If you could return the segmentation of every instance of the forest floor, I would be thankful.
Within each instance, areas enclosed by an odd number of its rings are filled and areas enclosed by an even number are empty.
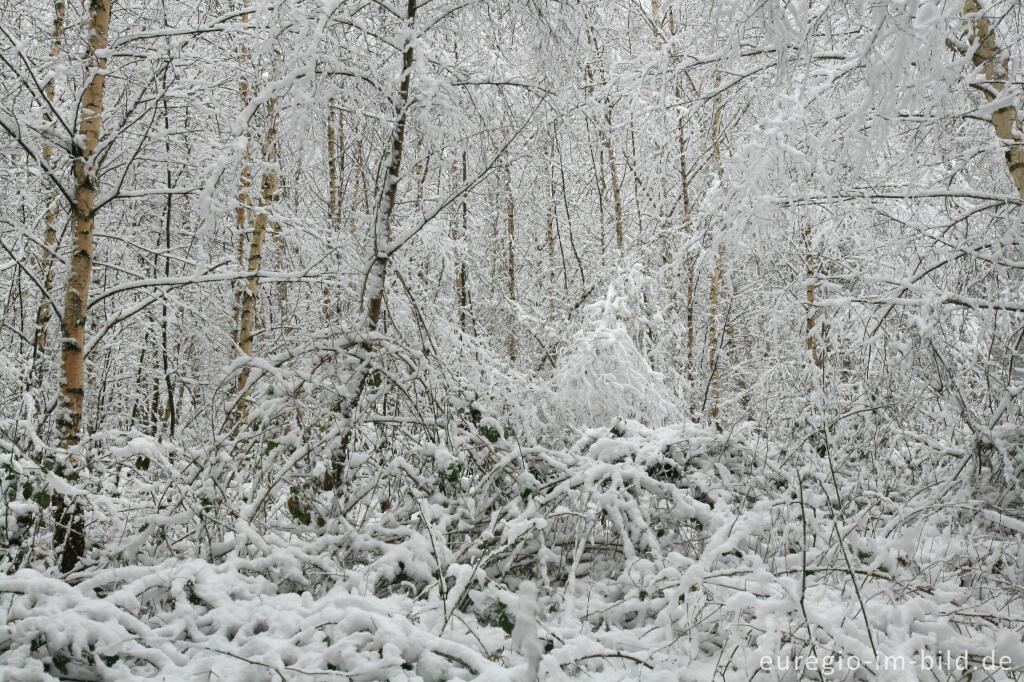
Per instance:
[[[319,531],[287,529],[257,535],[242,519],[209,546],[222,553],[212,562],[195,542],[191,559],[176,545],[176,556],[83,570],[67,582],[30,568],[0,578],[0,680],[544,680],[957,679],[1011,680],[1024,678],[1023,523],[986,496],[983,475],[922,448],[900,461],[850,452],[840,457],[827,442],[790,452],[766,441],[750,423],[727,433],[691,424],[652,429],[631,422],[608,429],[594,429],[564,452],[518,449],[518,493],[473,516],[452,507],[442,494],[413,493],[418,511],[406,526],[383,514],[355,523],[326,523]]]

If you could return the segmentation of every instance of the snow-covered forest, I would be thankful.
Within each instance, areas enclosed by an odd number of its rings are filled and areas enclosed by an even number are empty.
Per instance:
[[[0,0],[0,680],[488,680],[1023,680],[1024,656],[1024,3],[1007,0]]]

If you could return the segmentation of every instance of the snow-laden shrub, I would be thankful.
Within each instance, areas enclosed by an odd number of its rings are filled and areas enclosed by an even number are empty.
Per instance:
[[[31,369],[28,362],[0,350],[0,572],[8,571],[33,559],[44,539],[39,537],[43,510],[50,506],[54,481],[47,475],[55,463],[54,453],[45,444],[39,433],[45,407],[40,400],[40,390],[34,389],[29,379]]]
[[[640,419],[650,424],[663,423],[675,410],[670,390],[666,386],[662,375],[655,370],[638,346],[635,337],[639,332],[630,326],[642,294],[641,276],[634,271],[610,284],[604,298],[586,306],[587,321],[583,329],[576,334],[560,358],[551,381],[551,400],[555,419],[573,424],[610,424],[619,418]]]
[[[69,584],[28,568],[0,579],[0,679],[183,679],[198,675],[231,679],[502,680],[545,679],[749,680],[770,659],[769,679],[799,680],[807,674],[793,667],[810,655],[856,657],[863,666],[825,679],[896,679],[876,661],[895,655],[911,661],[901,679],[935,679],[913,662],[950,651],[981,667],[985,655],[1008,656],[1018,672],[1024,661],[1018,628],[1024,560],[1019,513],[980,502],[957,479],[958,461],[928,451],[908,452],[908,467],[920,478],[929,459],[934,480],[902,476],[894,458],[868,476],[858,453],[835,450],[837,439],[781,448],[747,422],[725,431],[687,423],[652,429],[629,419],[587,431],[569,447],[524,446],[498,417],[452,399],[450,420],[438,423],[433,439],[405,422],[372,441],[380,425],[365,424],[351,453],[343,498],[333,491],[299,490],[284,468],[307,445],[265,420],[259,427],[276,446],[257,451],[265,478],[243,489],[198,476],[201,453],[127,434],[93,446],[95,466],[121,464],[127,498],[96,493],[88,530],[111,549],[94,551]],[[140,526],[125,529],[109,522],[146,503]],[[221,461],[221,477],[250,464]],[[1004,669],[985,679],[1014,679]],[[890,483],[877,493],[876,475]]]

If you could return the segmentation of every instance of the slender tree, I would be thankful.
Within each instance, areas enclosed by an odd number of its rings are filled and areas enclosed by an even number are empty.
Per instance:
[[[48,294],[53,291],[53,281],[55,277],[53,263],[57,246],[56,222],[59,215],[58,195],[54,191],[46,199],[45,228],[40,266],[43,276],[44,294],[41,298],[36,317],[34,345],[34,361],[38,370],[41,366],[40,362],[45,356],[49,324],[52,314],[52,308]],[[63,0],[57,0],[54,4],[54,13],[51,58],[55,62],[60,56],[63,37],[66,7]],[[51,104],[54,104],[56,72],[54,70],[48,79],[44,89],[45,95]],[[52,145],[47,144],[43,150],[44,163],[52,169],[55,164],[55,151]],[[44,121],[49,124],[55,122],[51,110],[45,110]],[[34,380],[40,381],[42,373],[38,371]]]
[[[250,191],[252,176],[250,157],[251,142],[248,129],[244,133],[246,147],[240,175],[235,213],[235,228],[237,239],[236,259],[240,268],[246,268],[245,247],[250,215],[249,207],[251,202]],[[238,90],[241,107],[245,109],[249,106],[251,98],[250,89],[246,70],[249,66],[249,53],[244,30],[243,36],[238,47],[240,67],[238,81]],[[232,337],[232,354],[238,353],[240,345],[240,334],[242,321],[245,287],[240,280],[233,284],[234,291]],[[248,23],[250,13],[246,11],[240,18],[243,26]],[[248,9],[248,0],[243,0],[241,5],[244,10]]]
[[[713,420],[718,417],[721,392],[721,356],[720,349],[722,344],[719,338],[720,302],[724,272],[723,258],[725,251],[724,242],[719,238],[715,252],[709,299],[709,342],[710,402],[709,414]],[[720,140],[722,104],[720,96],[716,98],[712,121],[711,138],[712,151],[720,184],[724,182],[724,169],[721,161]],[[721,73],[716,71],[715,78],[716,88],[721,82]]]
[[[515,257],[516,241],[515,203],[512,188],[512,168],[510,162],[505,162],[505,198],[507,237],[506,262],[507,266],[506,271],[508,286],[508,295],[514,309],[517,300],[516,285],[516,261]],[[515,330],[510,326],[508,337],[508,348],[510,361],[514,363],[517,355]]]
[[[263,253],[269,225],[273,231],[271,214],[275,209],[279,185],[278,170],[277,111],[277,97],[270,97],[266,105],[266,128],[261,147],[263,168],[259,206],[252,224],[252,233],[246,268],[248,273],[245,290],[243,294],[238,343],[240,351],[247,357],[253,354],[253,342],[259,294],[260,271],[263,263]],[[243,367],[239,374],[237,389],[241,396],[242,413],[245,414],[245,391],[249,376],[248,367]]]
[[[335,122],[335,100],[331,97],[327,111],[327,148],[329,184],[328,209],[328,216],[332,226],[336,231],[340,231],[339,191],[338,182],[339,171],[338,166],[338,152],[336,142],[338,134]]]
[[[74,179],[74,201],[71,206],[72,226],[72,249],[70,275],[66,288],[63,317],[61,326],[64,339],[62,347],[61,411],[58,418],[62,447],[71,448],[80,442],[84,408],[85,340],[90,283],[92,279],[95,205],[99,174],[95,155],[100,139],[103,113],[106,58],[104,52],[107,46],[111,7],[111,0],[90,0],[86,32],[88,43],[85,82],[79,113],[73,169]],[[84,519],[80,501],[68,501],[59,495],[55,501],[57,529],[54,538],[55,545],[61,548],[61,569],[66,572],[73,569],[85,552]],[[69,456],[69,464],[78,464],[73,456]]]

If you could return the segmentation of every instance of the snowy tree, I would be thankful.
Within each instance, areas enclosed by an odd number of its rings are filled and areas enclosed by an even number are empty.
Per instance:
[[[1021,3],[1011,0],[693,2],[688,0],[377,1],[18,0],[0,4],[0,604],[0,679],[647,679],[1019,679],[1024,669],[1021,532],[1024,528],[1024,143]]]

